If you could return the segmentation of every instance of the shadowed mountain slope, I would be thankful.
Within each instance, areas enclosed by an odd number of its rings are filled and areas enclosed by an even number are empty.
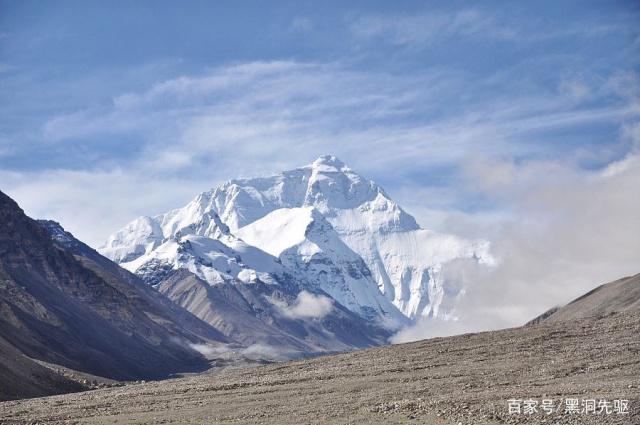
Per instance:
[[[117,379],[140,379],[163,378],[177,372],[201,370],[207,366],[206,360],[197,352],[188,347],[188,343],[226,339],[202,322],[177,306],[164,311],[171,304],[160,295],[97,254],[77,257],[58,241],[54,243],[51,236],[42,225],[26,216],[14,201],[0,191],[0,334],[4,352],[3,370],[24,369],[19,363],[27,362],[24,357],[14,355],[17,351],[30,358],[105,377]],[[17,389],[10,386],[18,380],[1,380],[0,393],[9,398],[16,395],[33,396],[56,392],[42,384],[42,378],[36,373],[22,378]],[[184,323],[193,323],[192,330],[183,330]],[[89,248],[78,243],[77,249]],[[73,389],[66,383],[62,384],[65,389]],[[175,317],[187,317],[180,322]]]
[[[37,220],[48,232],[56,245],[70,253],[87,268],[91,270],[113,287],[128,297],[132,307],[140,311],[153,320],[161,323],[177,335],[181,334],[189,337],[189,340],[196,341],[200,339],[216,342],[230,342],[219,330],[202,321],[185,309],[177,305],[155,289],[144,282],[136,275],[122,268],[87,245],[74,238],[72,234],[64,230],[59,223],[49,220]]]
[[[83,385],[65,378],[54,371],[39,364],[35,361],[24,355],[0,336],[0,384],[0,400],[18,399],[28,397],[33,397],[79,391],[85,389]]]

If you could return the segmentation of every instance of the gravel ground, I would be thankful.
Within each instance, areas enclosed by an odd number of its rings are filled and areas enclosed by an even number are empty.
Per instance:
[[[615,314],[601,319],[584,319],[574,322],[543,324],[528,327],[435,339],[286,363],[238,369],[224,369],[172,380],[135,384],[66,395],[0,403],[0,422],[4,424],[25,423],[76,423],[107,424],[170,423],[211,424],[216,423],[358,424],[363,423],[414,424],[490,424],[513,423],[544,424],[640,424],[640,312]],[[628,414],[564,414],[565,399],[629,400]],[[509,398],[538,400],[551,399],[560,411],[547,415],[539,409],[534,415],[508,414]]]

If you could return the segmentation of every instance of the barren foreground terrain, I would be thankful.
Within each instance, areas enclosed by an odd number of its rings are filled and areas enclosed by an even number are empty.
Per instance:
[[[429,340],[281,364],[239,369],[224,369],[178,379],[137,384],[44,398],[0,403],[0,423],[91,423],[95,424],[164,423],[210,424],[215,423],[412,423],[441,424],[547,423],[552,424],[640,423],[640,313],[611,314],[605,318],[558,323],[547,323],[521,328]],[[628,414],[564,413],[566,399],[629,400]],[[557,411],[547,416],[539,407],[533,415],[509,414],[509,399],[552,400]]]

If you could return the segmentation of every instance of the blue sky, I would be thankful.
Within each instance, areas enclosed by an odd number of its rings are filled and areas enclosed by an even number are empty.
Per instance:
[[[417,2],[320,2],[4,1],[0,0],[0,189],[16,199],[31,217],[57,219],[78,237],[95,247],[133,218],[182,206],[197,194],[231,178],[261,175],[308,164],[321,154],[334,154],[362,174],[376,181],[424,227],[490,241],[499,264],[490,270],[456,270],[461,280],[471,280],[461,318],[464,330],[516,325],[603,282],[638,272],[640,253],[640,35],[640,5],[637,1]]]
[[[446,219],[452,212],[494,219],[513,209],[508,201],[492,199],[468,186],[469,169],[480,160],[520,165],[549,160],[579,170],[597,170],[624,158],[635,149],[634,126],[638,119],[640,8],[635,1],[445,2],[183,2],[1,1],[0,6],[0,164],[2,189],[17,198],[32,215],[54,217],[94,246],[110,232],[139,214],[151,214],[181,205],[195,194],[229,178],[267,173],[305,164],[324,152],[335,154],[361,173],[379,182],[425,226],[449,228]]]

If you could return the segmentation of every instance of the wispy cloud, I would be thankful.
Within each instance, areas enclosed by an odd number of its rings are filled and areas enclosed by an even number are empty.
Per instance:
[[[468,41],[501,41],[515,43],[536,42],[572,38],[596,38],[622,31],[628,31],[629,27],[618,23],[598,22],[581,22],[568,24],[562,27],[552,26],[543,20],[528,16],[509,15],[493,9],[473,7],[471,8],[426,10],[420,13],[407,14],[361,15],[351,21],[350,30],[353,37],[360,42],[371,42],[395,45],[413,49],[420,49],[429,47],[436,43]]]
[[[280,347],[265,344],[255,343],[239,352],[248,359],[256,360],[281,361],[290,360],[300,355],[300,353],[284,349]]]
[[[333,301],[326,296],[314,294],[304,290],[299,293],[295,301],[289,305],[281,301],[272,299],[271,301],[276,305],[281,313],[286,317],[292,319],[321,319],[331,312],[333,308]]]
[[[492,149],[491,144],[501,144],[518,133],[575,125],[584,121],[615,120],[637,111],[620,102],[604,106],[584,106],[575,102],[575,89],[560,93],[550,101],[547,95],[527,95],[484,97],[487,88],[474,90],[465,80],[465,75],[435,69],[431,72],[402,76],[353,70],[337,63],[327,64],[289,62],[258,62],[219,68],[206,76],[174,78],[155,85],[145,92],[117,95],[110,107],[94,108],[53,118],[46,123],[43,133],[48,140],[59,141],[89,138],[139,136],[136,141],[144,145],[144,164],[195,166],[199,160],[215,155],[219,160],[235,156],[237,146],[242,144],[245,160],[267,161],[285,156],[299,158],[303,151],[315,155],[338,146],[337,153],[350,158],[358,158],[363,143],[384,154],[385,160],[411,161],[419,151],[430,163],[449,162],[482,140],[483,149]],[[180,161],[167,161],[166,148],[188,152]],[[465,102],[443,104],[441,99],[466,91]],[[585,97],[590,88],[583,84],[581,88]]]
[[[434,69],[416,74],[398,75],[354,69],[339,63],[302,63],[290,61],[244,63],[220,67],[202,75],[178,77],[162,81],[143,91],[117,94],[109,105],[97,106],[52,118],[43,126],[43,146],[56,145],[61,153],[71,151],[80,156],[76,162],[81,168],[83,151],[93,155],[86,160],[86,168],[74,171],[46,170],[14,173],[3,179],[4,187],[34,214],[69,222],[78,236],[96,245],[112,230],[137,215],[157,213],[229,178],[276,172],[307,163],[320,154],[335,153],[361,173],[396,187],[400,203],[417,204],[411,193],[424,188],[424,179],[409,180],[403,175],[447,167],[455,172],[471,153],[488,157],[517,157],[547,153],[544,145],[526,142],[544,131],[587,123],[628,121],[638,114],[635,98],[620,88],[638,77],[629,73],[606,80],[590,81],[582,96],[590,101],[576,102],[574,90],[559,90],[555,95],[522,93],[511,88],[507,78],[468,82],[464,73]],[[87,205],[105,225],[97,226],[88,218],[85,223],[74,218],[78,210],[89,211]],[[103,161],[94,151],[119,142],[125,149],[112,149]],[[490,95],[497,86],[503,86],[504,94]],[[591,102],[594,96],[607,99],[607,104]],[[464,101],[449,100],[464,95]],[[107,211],[115,205],[121,205],[116,211]],[[100,187],[100,194],[88,189]]]
[[[353,21],[350,28],[352,33],[357,39],[365,41],[385,41],[392,44],[407,46],[424,46],[453,37],[468,37],[479,36],[485,38],[510,39],[516,35],[513,30],[499,25],[496,21],[494,16],[478,9],[470,8],[462,10],[433,11],[416,15],[384,16],[368,15],[359,17]]]

